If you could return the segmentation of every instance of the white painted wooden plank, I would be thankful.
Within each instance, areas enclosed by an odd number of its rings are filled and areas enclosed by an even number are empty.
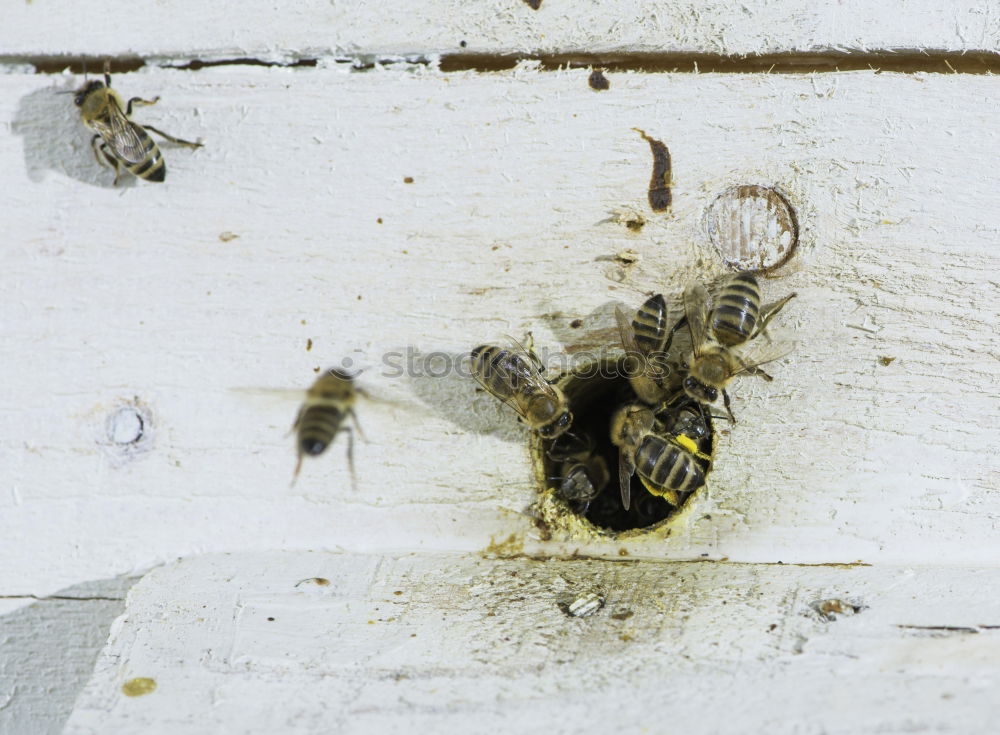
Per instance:
[[[280,60],[306,57],[464,53],[653,51],[659,53],[758,54],[784,51],[894,49],[997,50],[1000,46],[1000,10],[981,0],[935,3],[928,0],[884,2],[865,0],[805,4],[788,0],[748,0],[738,6],[719,0],[619,0],[615,3],[544,0],[536,12],[521,0],[490,2],[455,2],[451,0],[420,2],[345,2],[322,0],[277,4],[264,0],[224,1],[207,4],[194,0],[113,2],[98,7],[68,0],[8,3],[0,15],[0,48],[4,55],[102,54],[148,57],[250,57]]]
[[[998,513],[997,217],[993,203],[998,174],[989,154],[999,104],[995,78],[856,74],[808,76],[621,75],[607,94],[588,89],[585,72],[441,75],[427,70],[395,68],[367,75],[328,70],[226,69],[122,75],[114,82],[127,96],[162,94],[162,103],[136,116],[179,135],[205,139],[198,152],[166,147],[168,182],[110,189],[110,172],[97,168],[67,95],[80,80],[23,75],[0,76],[0,120],[13,134],[0,138],[0,164],[6,186],[3,314],[0,442],[6,455],[0,533],[8,542],[0,590],[44,594],[80,580],[115,576],[191,553],[240,549],[475,550],[511,535],[528,549],[669,558],[727,557],[737,560],[996,565]],[[802,251],[766,293],[799,292],[774,332],[799,341],[770,386],[743,381],[734,391],[739,424],[722,439],[709,487],[669,538],[615,540],[569,531],[542,543],[530,517],[536,489],[522,429],[466,378],[392,378],[382,368],[383,354],[413,350],[460,355],[479,343],[531,331],[553,353],[614,344],[612,304],[636,305],[647,291],[678,294],[685,283],[721,273],[703,228],[703,214],[718,192],[747,181],[776,185],[788,194],[803,226]],[[370,442],[358,444],[359,488],[352,490],[341,446],[306,466],[296,487],[288,487],[294,459],[288,430],[297,405],[235,392],[244,386],[306,387],[318,369],[350,356],[371,392],[407,405],[363,405],[359,413]],[[633,126],[665,141],[673,152],[675,203],[668,217],[647,211],[650,149]],[[135,400],[151,415],[148,451],[124,453],[107,438],[108,418]],[[641,211],[649,224],[634,234],[612,214]],[[625,269],[605,259],[629,247],[640,262]]]
[[[994,692],[1000,653],[1000,601],[980,591],[1000,584],[997,569],[834,568],[722,563],[490,560],[455,555],[364,556],[322,553],[267,553],[189,558],[151,573],[131,591],[126,615],[120,619],[67,725],[67,735],[115,733],[358,733],[391,732],[486,733],[654,732],[727,733],[993,733],[1000,706]],[[588,617],[569,617],[563,606],[589,591],[604,598],[604,607]],[[138,677],[154,680],[156,689],[143,697],[124,696],[122,686]]]

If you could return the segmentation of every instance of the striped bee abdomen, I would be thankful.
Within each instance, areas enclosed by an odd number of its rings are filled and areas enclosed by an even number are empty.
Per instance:
[[[313,456],[321,454],[333,441],[345,418],[345,413],[339,407],[327,405],[315,405],[305,408],[301,417],[298,428],[299,446],[303,453]]]
[[[148,133],[140,129],[140,137],[142,141],[143,153],[142,159],[134,163],[126,163],[126,169],[136,176],[148,181],[161,182],[165,180],[166,167],[164,159],[156,143]]]
[[[663,495],[670,491],[683,495],[696,490],[704,481],[704,472],[694,456],[675,444],[651,433],[644,438],[635,456],[636,471],[643,480],[647,488],[654,494]]]
[[[667,336],[667,307],[662,294],[656,294],[643,303],[637,312],[632,322],[636,345],[646,354],[662,350]]]
[[[495,394],[506,396],[510,393],[509,373],[505,367],[506,360],[509,355],[508,351],[496,345],[482,345],[472,350],[472,369],[474,374],[483,384],[489,390]]]
[[[744,343],[753,333],[760,310],[760,287],[752,273],[740,273],[733,276],[721,291],[712,310],[710,325],[715,338],[726,347]]]

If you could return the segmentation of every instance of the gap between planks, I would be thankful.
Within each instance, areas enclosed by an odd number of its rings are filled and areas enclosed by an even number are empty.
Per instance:
[[[604,53],[573,52],[540,54],[522,53],[438,53],[402,55],[316,56],[289,56],[279,61],[249,57],[227,58],[169,58],[122,56],[117,57],[54,55],[32,56],[0,56],[0,68],[31,66],[39,74],[99,72],[107,59],[114,74],[136,71],[146,66],[194,71],[219,66],[254,66],[292,68],[347,64],[359,71],[396,63],[429,66],[446,73],[470,71],[494,72],[512,69],[523,63],[536,63],[540,71],[597,67],[612,72],[753,74],[812,74],[857,71],[988,75],[1000,72],[1000,51],[959,52],[944,50],[885,49],[886,50],[793,52],[747,55],[695,53],[608,52]]]

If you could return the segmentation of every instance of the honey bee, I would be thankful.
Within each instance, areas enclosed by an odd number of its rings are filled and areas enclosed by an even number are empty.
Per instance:
[[[297,462],[293,475],[292,484],[297,479],[304,456],[319,456],[331,445],[342,430],[347,432],[347,456],[353,483],[355,479],[353,456],[353,434],[351,428],[342,426],[349,416],[359,433],[364,438],[354,410],[357,397],[362,391],[355,385],[354,376],[334,367],[321,374],[307,392],[292,429],[296,434]]]
[[[615,314],[623,346],[627,355],[627,369],[630,383],[638,398],[647,404],[654,404],[663,399],[667,391],[665,384],[669,373],[664,350],[668,337],[669,310],[663,296],[658,293],[645,301],[631,321],[620,308],[616,307]]]
[[[591,501],[601,493],[609,482],[610,476],[606,461],[599,455],[591,455],[584,458],[570,459],[563,463],[561,471],[562,476],[558,491],[559,495],[566,501],[579,507],[579,514],[586,514]]]
[[[530,346],[526,348],[515,341],[516,348],[509,349],[493,345],[480,345],[471,352],[472,374],[485,390],[515,410],[523,422],[545,439],[553,439],[568,431],[573,418],[565,395],[559,387],[551,384],[544,378],[542,365]]]
[[[581,515],[586,513],[592,501],[604,490],[610,479],[610,475],[607,463],[603,457],[594,453],[593,443],[573,440],[575,446],[562,440],[571,435],[565,434],[548,450],[549,457],[561,462],[560,475],[552,479],[558,481],[557,493]]]
[[[796,294],[792,294],[779,301],[761,308],[759,286],[753,274],[744,272],[733,276],[723,288],[714,306],[705,287],[698,284],[686,290],[684,296],[685,315],[672,332],[686,321],[691,334],[692,352],[684,364],[687,374],[682,382],[683,389],[687,395],[703,404],[715,404],[721,392],[729,420],[735,423],[726,386],[732,378],[742,374],[759,376],[768,381],[773,378],[759,367],[783,356],[789,351],[782,345],[767,345],[762,350],[738,349],[760,334],[774,315]]]
[[[159,148],[147,131],[151,131],[174,143],[193,148],[201,147],[202,144],[176,138],[150,125],[143,126],[131,120],[133,106],[154,104],[160,99],[145,100],[137,97],[129,99],[126,105],[119,94],[111,88],[110,64],[105,62],[104,81],[92,80],[76,92],[74,99],[85,125],[96,132],[90,143],[99,166],[108,165],[115,170],[114,185],[118,184],[122,168],[140,178],[154,182],[164,182],[166,171],[165,163]]]
[[[625,404],[612,417],[611,440],[619,449],[619,483],[623,507],[628,511],[631,503],[631,476],[637,473],[645,488],[653,495],[660,496],[676,507],[688,495],[704,483],[705,471],[698,460],[705,457],[699,451],[695,442],[685,435],[673,435],[658,431],[654,410],[638,404]]]

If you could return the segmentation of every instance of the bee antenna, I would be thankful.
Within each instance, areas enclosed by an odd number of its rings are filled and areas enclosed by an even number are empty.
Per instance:
[[[593,439],[588,435],[581,436],[568,429],[565,434],[573,440],[578,443],[588,451],[593,449]]]

